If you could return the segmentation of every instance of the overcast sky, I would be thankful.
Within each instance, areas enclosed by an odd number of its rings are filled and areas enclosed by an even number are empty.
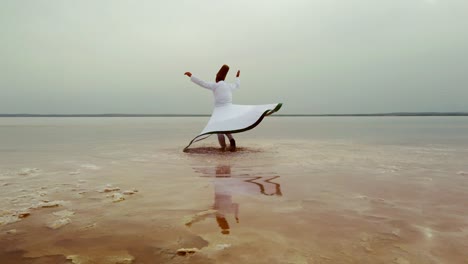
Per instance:
[[[211,0],[150,0],[79,0],[0,0],[0,113],[70,114],[75,113],[91,114],[96,113],[207,114],[212,111],[212,93],[191,83],[183,73],[188,70],[205,80],[213,81],[218,68],[225,63],[232,67],[227,79],[232,82],[236,70],[241,69],[241,88],[234,93],[234,104],[261,104],[283,102],[282,114],[359,113],[409,111],[468,111],[468,0],[239,0],[233,1]]]

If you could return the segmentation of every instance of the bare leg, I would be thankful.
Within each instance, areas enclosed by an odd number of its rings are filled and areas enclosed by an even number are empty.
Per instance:
[[[218,141],[221,147],[221,149],[223,152],[226,148],[226,144],[224,134],[217,134],[218,138]]]
[[[235,152],[236,150],[236,143],[234,139],[230,133],[227,133],[226,135],[228,138],[230,142],[230,150],[231,152]]]

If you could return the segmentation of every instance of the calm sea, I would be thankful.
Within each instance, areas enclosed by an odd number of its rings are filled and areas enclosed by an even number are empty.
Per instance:
[[[248,259],[258,263],[465,263],[468,258],[468,203],[468,117],[267,117],[256,129],[235,135],[239,152],[219,152],[215,136],[194,144],[189,154],[181,151],[203,128],[209,117],[133,117],[129,118],[0,118],[0,263],[63,263],[67,257],[105,263],[110,259],[133,260],[137,263],[181,263],[176,251],[180,248],[200,248],[194,263],[243,263]],[[58,207],[42,206],[58,200]]]
[[[23,152],[40,147],[53,148],[64,145],[78,147],[83,147],[114,143],[151,143],[156,146],[165,145],[176,147],[182,147],[203,129],[209,117],[170,117],[92,118],[77,118],[0,118],[0,149],[2,153],[15,152]],[[255,129],[238,135],[244,139],[279,140],[316,140],[331,141],[342,140],[373,144],[429,145],[433,144],[463,146],[468,145],[468,117],[268,117]]]

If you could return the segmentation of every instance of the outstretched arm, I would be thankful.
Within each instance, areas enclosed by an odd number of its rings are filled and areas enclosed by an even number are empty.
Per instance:
[[[187,72],[183,75],[186,75],[191,78],[191,81],[204,88],[211,90],[213,90],[214,83],[210,82],[206,82],[192,75],[192,73],[188,72]]]
[[[234,84],[231,84],[231,89],[234,90],[239,88],[240,86],[240,78],[239,80],[240,75],[240,71],[239,69],[236,75],[236,78]]]

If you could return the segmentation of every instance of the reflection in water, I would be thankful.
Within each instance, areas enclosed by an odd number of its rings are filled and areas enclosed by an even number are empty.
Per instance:
[[[282,196],[280,185],[280,184],[271,181],[277,178],[279,178],[279,176],[275,176],[264,180],[265,183],[273,184],[275,187],[275,192],[273,193],[267,193],[265,192],[265,188],[263,184],[254,181],[264,178],[262,177],[256,177],[254,178],[255,179],[245,180],[245,182],[249,182],[259,186],[260,190],[261,193],[265,195],[271,196],[275,195]]]
[[[215,193],[215,198],[213,209],[217,210],[216,215],[216,220],[218,224],[222,231],[220,232],[223,234],[229,234],[229,224],[225,216],[233,212],[236,222],[239,223],[239,219],[238,215],[239,211],[239,204],[232,202],[232,196],[230,192],[224,188],[223,182],[220,182],[220,180],[216,180],[214,183]],[[227,178],[231,177],[231,166],[217,166],[215,176],[217,178]]]
[[[260,194],[270,196],[282,196],[280,183],[272,182],[281,176],[253,176],[249,173],[237,174],[231,174],[231,165],[219,165],[215,167],[213,173],[213,168],[196,168],[195,171],[202,173],[204,177],[214,177],[214,202],[213,209],[217,211],[215,213],[216,221],[223,234],[230,234],[230,226],[227,217],[233,214],[236,223],[239,223],[239,204],[234,202],[232,198],[233,194]]]

